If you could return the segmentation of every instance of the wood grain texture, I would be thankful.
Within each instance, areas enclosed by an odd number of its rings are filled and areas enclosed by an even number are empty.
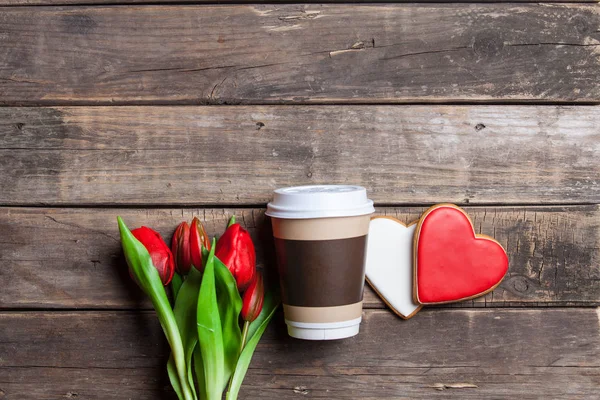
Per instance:
[[[106,308],[115,309],[150,308],[148,302],[130,280],[121,251],[115,217],[120,214],[131,228],[144,225],[156,228],[168,241],[178,223],[197,215],[203,220],[210,235],[220,234],[232,213],[249,230],[257,246],[258,264],[268,272],[275,269],[271,228],[263,209],[88,209],[0,208],[0,229],[2,233],[0,251],[0,288],[0,307],[5,309],[22,308]],[[485,297],[453,305],[457,307],[554,306],[600,305],[600,211],[598,206],[571,206],[567,207],[466,207],[477,232],[493,236],[506,248],[510,261],[509,273],[499,287]],[[394,216],[406,222],[416,219],[425,209],[418,207],[380,208],[377,213]],[[385,305],[368,289],[365,293],[365,308],[379,308]]]
[[[288,399],[307,398],[352,399],[410,398],[419,399],[529,399],[552,398],[588,399],[596,398],[600,380],[600,354],[599,315],[596,309],[548,310],[425,310],[409,321],[402,321],[387,311],[365,311],[360,333],[356,338],[329,342],[310,342],[287,338],[282,315],[278,314],[262,339],[254,356],[241,393],[240,399]],[[164,370],[167,357],[166,343],[153,313],[105,312],[6,312],[0,314],[0,387],[6,400],[61,399],[74,397],[86,399],[171,399]],[[478,386],[474,388],[437,390],[440,386],[463,383]]]
[[[102,5],[145,4],[159,3],[163,4],[174,3],[215,4],[225,4],[232,3],[236,4],[245,3],[257,4],[266,3],[275,4],[280,3],[284,4],[290,2],[287,0],[171,0],[173,1],[165,0],[0,0],[0,6],[35,6],[48,5],[52,6],[63,5],[86,5],[90,4],[95,5],[104,4]],[[427,3],[431,2],[436,3],[440,2],[467,3],[479,3],[496,2],[499,0],[461,0],[457,1],[423,0],[397,0],[393,3]],[[337,3],[383,3],[388,2],[383,0],[374,1],[364,0],[329,0],[325,2],[321,0],[305,0],[301,3],[308,4]],[[569,2],[588,3],[597,3],[599,0],[575,0]],[[566,0],[545,0],[544,3],[564,3]],[[510,0],[510,2],[518,3],[523,2],[525,3],[534,2],[533,0]]]
[[[247,103],[328,103],[477,101],[600,102],[600,83],[597,78],[600,68],[600,11],[595,4],[491,4],[275,5],[69,7],[63,8],[17,7],[0,9],[0,104],[11,105],[17,104],[122,103],[232,104]]]
[[[326,106],[141,107],[111,107],[0,108],[0,205],[107,205],[120,204],[143,205],[248,205],[267,204],[274,188],[292,185],[323,183],[357,183],[366,187],[370,197],[380,204],[432,203],[446,201],[462,204],[471,203],[600,203],[600,106]]]

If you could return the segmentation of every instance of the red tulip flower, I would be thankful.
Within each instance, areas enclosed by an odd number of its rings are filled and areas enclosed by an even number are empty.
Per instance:
[[[184,220],[177,228],[172,239],[171,249],[175,260],[175,265],[177,270],[180,274],[187,275],[192,265],[190,247],[190,227]]]
[[[198,270],[202,270],[202,247],[203,247],[210,251],[210,242],[207,235],[203,225],[200,220],[196,217],[194,217],[191,224],[190,233],[190,242],[191,262]]]
[[[244,349],[247,343],[251,323],[256,320],[261,313],[264,301],[264,284],[262,276],[260,272],[256,271],[252,280],[242,297],[242,308],[240,314],[244,321],[243,326],[241,348]]]
[[[169,248],[161,237],[159,233],[148,227],[143,226],[133,230],[131,232],[135,238],[141,242],[147,250],[151,257],[154,266],[158,272],[163,285],[168,285],[172,279],[175,269],[175,265],[173,256]]]
[[[253,279],[246,291],[245,291],[242,299],[243,303],[241,311],[241,315],[244,321],[253,322],[258,317],[262,310],[264,298],[264,285],[261,273],[258,270],[255,274]]]
[[[228,268],[237,282],[238,290],[242,293],[251,283],[256,271],[256,258],[254,246],[249,233],[238,224],[236,223],[229,226],[225,232],[219,239],[216,245],[215,253],[216,257],[224,263]]]

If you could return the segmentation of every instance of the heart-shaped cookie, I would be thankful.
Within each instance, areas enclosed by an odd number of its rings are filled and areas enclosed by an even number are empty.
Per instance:
[[[463,210],[451,204],[440,204],[430,208],[421,217],[416,228],[414,243],[414,268],[415,274],[414,289],[415,301],[421,304],[437,304],[455,302],[478,297],[491,291],[501,282],[508,269],[508,257],[502,246],[491,237],[475,234],[471,220]]]
[[[372,218],[369,229],[366,265],[366,277],[369,284],[392,310],[403,319],[408,319],[416,314],[422,306],[413,302],[413,238],[417,222],[407,226],[395,218],[378,216]]]

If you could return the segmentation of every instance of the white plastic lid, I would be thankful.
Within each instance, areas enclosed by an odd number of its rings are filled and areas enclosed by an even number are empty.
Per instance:
[[[373,201],[367,198],[366,188],[360,186],[342,185],[313,185],[282,188],[275,190],[273,201],[268,204],[266,215],[277,218],[288,219],[298,219],[321,218],[367,215],[374,213]]]

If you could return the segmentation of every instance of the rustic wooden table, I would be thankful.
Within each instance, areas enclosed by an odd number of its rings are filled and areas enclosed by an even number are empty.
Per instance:
[[[0,0],[0,399],[171,399],[165,372],[167,347],[147,300],[130,283],[119,245],[116,215],[122,215],[130,226],[149,225],[169,238],[177,223],[198,214],[214,235],[234,212],[257,240],[259,263],[268,269],[274,262],[264,207],[275,187],[314,183],[355,183],[365,185],[382,213],[413,221],[428,204],[447,201],[465,205],[479,232],[495,236],[509,252],[511,269],[501,285],[485,297],[451,306],[424,309],[413,320],[401,321],[367,288],[361,335],[336,342],[307,342],[288,339],[280,314],[267,332],[256,353],[242,391],[244,399],[379,399],[383,398],[526,399],[598,399],[600,386],[600,104],[600,10],[597,3],[533,3],[243,4],[222,5],[146,0]],[[457,382],[477,387],[452,388]]]

